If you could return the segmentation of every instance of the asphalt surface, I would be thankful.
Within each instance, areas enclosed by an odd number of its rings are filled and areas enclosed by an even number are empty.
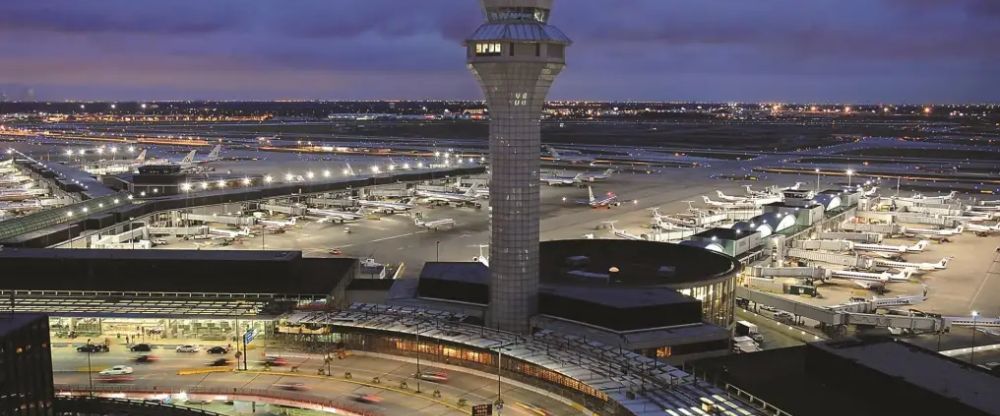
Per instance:
[[[442,383],[419,381],[422,394],[416,394],[417,380],[412,376],[417,370],[417,365],[401,361],[354,355],[333,361],[330,366],[332,377],[317,375],[320,368],[327,368],[321,356],[269,350],[267,354],[285,357],[289,366],[274,367],[266,374],[260,362],[260,353],[251,349],[250,371],[179,375],[177,371],[207,369],[209,363],[221,357],[203,351],[196,353],[176,353],[171,346],[155,347],[152,353],[160,360],[151,364],[134,363],[134,358],[144,353],[132,353],[119,346],[112,346],[111,352],[90,354],[91,362],[88,368],[87,354],[66,345],[53,345],[53,370],[56,384],[87,386],[93,376],[95,389],[136,388],[164,390],[182,390],[196,387],[227,389],[268,389],[331,400],[389,415],[468,415],[468,408],[461,410],[454,406],[459,398],[465,398],[470,404],[491,403],[496,399],[497,381],[493,379],[456,371],[446,371],[449,381]],[[542,408],[554,415],[578,415],[578,411],[558,400],[504,383],[502,387],[502,396],[507,405],[504,414],[533,415],[532,407]],[[115,383],[102,382],[97,372],[115,365],[128,365],[134,367],[133,380]],[[378,404],[364,404],[353,399],[359,394],[374,394],[384,400]],[[288,391],[283,385],[303,384],[302,390]],[[421,371],[440,369],[430,365],[421,365]],[[432,396],[433,390],[441,390],[440,400]],[[344,372],[352,373],[352,380],[343,379]],[[408,389],[400,389],[400,381],[407,381]],[[380,377],[381,384],[372,384],[372,377]],[[298,366],[298,372],[290,372],[291,366]]]

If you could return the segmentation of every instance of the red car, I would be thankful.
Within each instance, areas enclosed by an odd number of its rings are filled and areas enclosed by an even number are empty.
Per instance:
[[[266,356],[263,362],[272,366],[284,366],[288,365],[288,361],[282,357],[274,356]]]

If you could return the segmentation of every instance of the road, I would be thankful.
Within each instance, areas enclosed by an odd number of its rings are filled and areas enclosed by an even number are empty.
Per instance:
[[[249,389],[283,390],[282,385],[302,383],[306,390],[298,392],[305,397],[315,397],[330,400],[387,414],[428,415],[463,415],[468,413],[468,408],[461,410],[455,406],[459,398],[465,398],[470,404],[491,403],[496,399],[497,379],[456,371],[447,371],[449,379],[446,383],[419,382],[422,394],[415,394],[418,382],[412,376],[417,370],[416,365],[408,362],[354,355],[331,362],[330,369],[331,377],[317,375],[320,368],[327,368],[321,356],[268,350],[268,355],[280,355],[288,360],[289,366],[274,367],[269,372],[251,358],[249,372],[226,372],[178,376],[178,370],[207,369],[209,363],[221,356],[202,353],[176,353],[170,345],[154,348],[152,353],[160,359],[152,364],[135,363],[134,358],[142,353],[127,352],[124,347],[113,346],[111,352],[91,354],[91,363],[88,368],[87,355],[68,345],[53,345],[53,370],[56,384],[86,386],[90,383],[89,368],[92,372],[95,389],[121,387],[166,390],[181,390],[194,388]],[[552,398],[504,382],[501,395],[507,405],[505,414],[530,416],[535,414],[520,403],[541,407],[555,415],[578,415],[580,411]],[[135,380],[122,383],[103,383],[96,371],[122,364],[133,366]],[[376,405],[357,402],[352,398],[361,394],[374,394],[382,398],[382,402]],[[426,364],[421,366],[422,372],[437,368]],[[432,397],[433,390],[440,390],[441,399]],[[407,389],[400,389],[400,381],[407,381]],[[345,371],[352,374],[350,381],[344,378]],[[298,366],[298,373],[290,372],[291,366]],[[380,377],[379,385],[372,382],[374,377]]]

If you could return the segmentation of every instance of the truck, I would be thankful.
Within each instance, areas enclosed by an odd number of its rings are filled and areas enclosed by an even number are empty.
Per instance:
[[[758,343],[764,343],[764,336],[759,331],[758,326],[750,322],[741,320],[736,322],[734,328],[734,339],[740,337],[748,337]]]

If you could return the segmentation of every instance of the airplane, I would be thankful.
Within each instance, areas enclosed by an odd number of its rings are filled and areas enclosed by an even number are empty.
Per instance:
[[[592,187],[588,186],[588,200],[576,200],[578,204],[588,205],[592,208],[607,208],[609,209],[613,206],[620,206],[621,202],[618,201],[618,197],[613,192],[609,192],[601,199],[595,198]]]
[[[919,228],[903,227],[902,232],[904,234],[913,234],[927,236],[951,236],[963,233],[964,228],[961,225],[953,229],[931,229]]]
[[[392,214],[398,212],[404,212],[415,208],[413,204],[398,202],[398,203],[382,201],[378,201],[362,200],[356,200],[360,206],[371,209],[372,208],[387,214]]]
[[[588,157],[584,156],[578,152],[575,152],[576,156],[567,155],[550,146],[542,146],[550,155],[554,161],[560,161],[574,163],[592,163],[595,159]]]
[[[746,190],[746,194],[751,197],[764,197],[776,195],[769,191],[756,191],[751,189],[753,185],[744,185],[744,189]]]
[[[901,245],[895,246],[878,244],[856,243],[851,244],[852,249],[858,251],[875,251],[900,253],[921,252],[928,246],[930,242],[926,240],[921,240],[914,245],[910,246]]]
[[[953,199],[957,196],[958,192],[956,191],[951,191],[948,195],[940,196],[925,196],[921,194],[917,193],[913,194],[910,198],[899,198],[900,200],[909,201],[919,201],[923,202],[940,201],[940,202],[947,201]]]
[[[874,258],[872,259],[872,263],[877,266],[890,267],[904,269],[908,269],[912,271],[927,271],[942,270],[946,268],[951,257],[943,259],[937,263],[914,263]]]
[[[582,180],[584,174],[580,173],[572,177],[561,176],[554,174],[544,175],[540,176],[540,181],[550,186],[559,186],[572,185],[579,184]]]
[[[356,176],[356,172],[353,169],[349,163],[345,163],[346,166],[344,170],[343,169],[343,174],[346,176]]]
[[[728,209],[750,209],[755,208],[758,206],[751,202],[746,201],[742,202],[725,202],[713,201],[706,196],[702,196],[705,204],[714,207]]]
[[[894,274],[886,272],[880,273],[863,272],[842,270],[830,270],[829,272],[831,277],[848,279],[869,282],[885,282],[897,280],[908,280],[912,272],[907,270],[904,270]]]
[[[252,235],[249,228],[244,228],[238,231],[210,228],[209,233],[212,239],[233,239],[241,237],[248,237]]]
[[[342,211],[310,208],[306,210],[306,213],[314,215],[320,218],[317,222],[321,223],[330,222],[334,222],[343,223],[347,221],[352,221],[360,219],[362,216],[359,214],[350,212]]]
[[[1000,233],[1000,222],[992,226],[981,225],[977,224],[965,224],[966,229],[970,230],[978,235],[990,235],[996,233]]]
[[[415,191],[415,195],[422,198],[428,202],[438,202],[453,203],[470,204],[479,205],[476,201],[476,185],[467,189],[465,193],[442,192],[423,190],[419,189]]]
[[[297,219],[296,217],[292,217],[285,221],[275,220],[260,220],[259,223],[265,226],[265,229],[271,231],[283,230],[290,227],[296,225]]]
[[[692,230],[696,225],[694,220],[687,220],[661,215],[658,208],[652,208],[648,209],[653,213],[652,227],[663,230]]]
[[[594,182],[606,180],[610,178],[616,170],[610,168],[600,173],[587,173],[582,175],[581,180],[588,182]]]
[[[773,187],[774,192],[775,194],[791,190],[799,190],[802,185],[804,185],[804,182],[796,182],[794,185],[786,187]]]
[[[413,217],[415,226],[425,228],[431,230],[438,230],[443,227],[453,228],[456,224],[454,219],[449,218],[425,221],[420,215],[416,215]]]
[[[719,198],[725,201],[736,203],[749,203],[758,206],[765,205],[776,202],[780,202],[783,200],[782,196],[774,194],[757,197],[739,197],[726,195],[721,191],[717,190],[716,192]]]

